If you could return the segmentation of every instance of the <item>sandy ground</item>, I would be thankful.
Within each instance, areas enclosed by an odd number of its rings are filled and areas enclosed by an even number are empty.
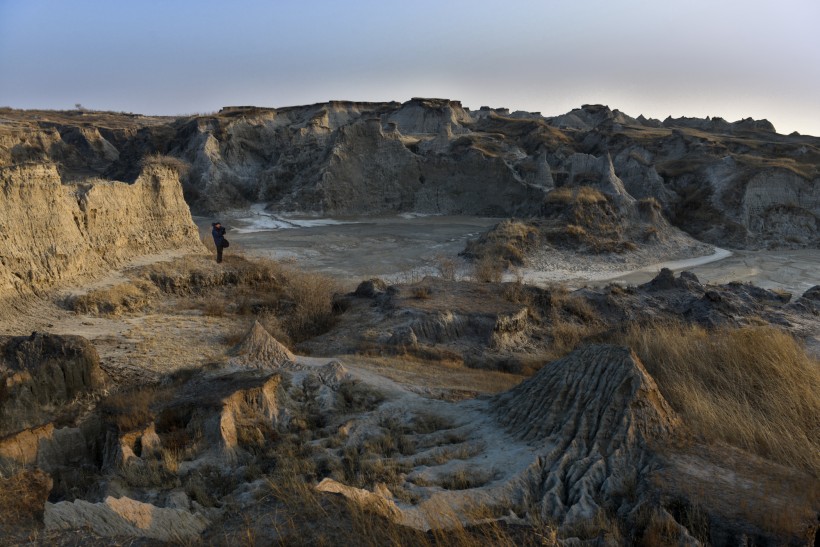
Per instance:
[[[247,211],[238,211],[224,215],[219,219],[228,229],[227,237],[232,245],[226,252],[237,252],[283,260],[291,260],[304,269],[321,272],[345,283],[355,284],[364,279],[376,277],[395,282],[419,280],[425,275],[435,274],[442,257],[454,258],[463,250],[468,239],[473,238],[502,220],[495,218],[440,216],[400,216],[359,218],[355,217],[327,219],[307,217],[287,217],[287,221]],[[193,217],[204,237],[210,237],[210,223],[218,219]],[[465,275],[468,267],[466,262],[459,260],[460,268]]]
[[[677,271],[684,268],[693,272],[703,281],[719,284],[727,283],[733,281],[749,282],[768,289],[779,289],[788,291],[795,295],[800,295],[813,286],[820,284],[820,250],[812,249],[767,251],[733,251],[730,256],[714,261],[704,262],[699,265],[675,265],[669,266]],[[633,284],[644,282],[651,277],[652,271],[642,270],[617,277],[618,281]]]

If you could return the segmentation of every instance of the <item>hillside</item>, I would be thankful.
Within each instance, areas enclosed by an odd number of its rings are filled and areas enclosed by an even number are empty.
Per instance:
[[[674,226],[705,242],[740,248],[779,248],[818,247],[820,206],[820,138],[778,134],[767,121],[680,118],[661,121],[626,115],[601,105],[588,105],[557,117],[485,107],[473,112],[456,101],[441,99],[413,99],[405,103],[361,103],[340,101],[288,108],[227,107],[216,114],[179,118],[161,118],[112,113],[0,111],[0,166],[34,162],[55,163],[64,182],[94,176],[127,181],[137,179],[141,158],[154,153],[176,156],[192,165],[183,181],[186,199],[195,211],[214,211],[261,202],[278,211],[305,211],[328,215],[409,212],[551,219],[547,195],[559,187],[590,187],[617,202],[616,213],[634,216],[631,203],[654,198],[662,215]]]

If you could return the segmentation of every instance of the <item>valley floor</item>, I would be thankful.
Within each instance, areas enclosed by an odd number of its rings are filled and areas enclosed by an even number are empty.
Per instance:
[[[417,281],[425,275],[437,275],[444,259],[456,257],[468,241],[502,220],[495,218],[438,216],[390,216],[371,218],[322,218],[299,215],[274,217],[258,209],[231,212],[222,219],[227,224],[233,252],[290,261],[307,270],[324,273],[352,286],[364,279],[379,277],[391,282]],[[539,284],[561,282],[576,286],[600,286],[611,281],[626,284],[640,284],[651,280],[663,266],[675,271],[690,270],[706,283],[749,282],[768,289],[785,290],[797,296],[820,282],[820,249],[750,251],[719,249],[695,242],[672,250],[652,249],[648,252],[609,256],[579,255],[571,252],[551,251],[537,256],[531,266],[507,274],[507,279],[522,278],[525,282]],[[204,239],[209,240],[210,225],[215,219],[194,217]],[[464,277],[470,276],[470,265],[457,258],[457,272]]]

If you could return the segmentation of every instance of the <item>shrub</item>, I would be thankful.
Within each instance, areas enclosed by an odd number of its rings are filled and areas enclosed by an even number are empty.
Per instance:
[[[21,469],[0,474],[0,526],[10,526],[17,525],[40,518],[43,512],[45,504],[52,486],[52,479],[44,472],[38,469],[30,470]]]
[[[499,282],[502,280],[505,267],[504,263],[496,257],[487,255],[479,259],[474,263],[473,274],[474,279],[479,282]]]
[[[297,343],[327,331],[335,324],[335,316],[333,306],[333,298],[338,288],[337,283],[331,278],[317,273],[291,272],[286,281],[285,294],[292,301],[293,305],[284,321],[284,326],[290,338]]]
[[[436,268],[441,278],[448,281],[456,281],[457,265],[457,261],[451,257],[443,255],[438,255],[435,260]]]
[[[149,408],[154,399],[154,392],[150,389],[138,389],[131,391],[120,392],[110,395],[102,404],[103,412],[109,415],[120,431],[129,431],[146,425],[153,420],[153,414]]]
[[[588,186],[573,187],[565,186],[553,189],[546,197],[547,203],[569,204],[576,203],[588,205],[602,203],[607,201],[606,196],[598,190]]]
[[[418,286],[412,288],[411,293],[413,298],[425,300],[431,298],[431,292],[429,286]]]
[[[353,380],[345,380],[340,383],[338,393],[340,410],[348,412],[355,412],[368,411],[377,407],[385,398],[384,394],[372,387],[359,381]]]

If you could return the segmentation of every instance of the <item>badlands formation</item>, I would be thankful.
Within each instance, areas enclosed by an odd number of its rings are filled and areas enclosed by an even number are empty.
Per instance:
[[[816,543],[820,508],[820,345],[820,286],[795,295],[737,282],[708,285],[689,272],[662,271],[648,284],[578,288],[501,281],[505,267],[545,268],[557,262],[643,264],[712,253],[713,245],[742,249],[816,249],[820,240],[820,138],[777,134],[766,120],[678,119],[652,120],[589,104],[557,118],[487,107],[473,112],[450,100],[414,99],[405,103],[330,103],[279,109],[231,107],[212,115],[166,118],[109,113],[0,110],[0,308],[5,328],[0,334],[0,531],[7,544],[169,544],[676,545],[811,545]],[[456,214],[506,218],[462,249],[474,269],[465,278],[453,268],[456,257],[442,257],[438,275],[391,284],[380,279],[350,280],[352,287],[288,264],[228,253],[218,269],[190,214],[222,212],[264,203],[269,212],[325,215]]]

